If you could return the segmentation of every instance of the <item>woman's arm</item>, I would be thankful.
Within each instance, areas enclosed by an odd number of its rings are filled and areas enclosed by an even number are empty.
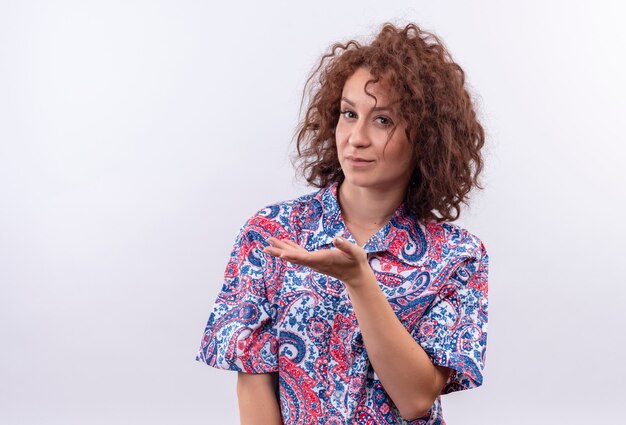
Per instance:
[[[237,387],[237,391],[241,425],[283,425],[282,421],[277,393],[278,385],[278,375],[276,372],[270,373],[257,374],[238,372]]]
[[[373,273],[371,270],[353,282],[346,284],[362,334],[365,347],[370,361],[384,388],[396,405],[404,419],[411,420],[425,415],[431,407],[447,381],[451,371],[447,368],[434,365],[422,347],[416,342],[396,316],[379,286]]]

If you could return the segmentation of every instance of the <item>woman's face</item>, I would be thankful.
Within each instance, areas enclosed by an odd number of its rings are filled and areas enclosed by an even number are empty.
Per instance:
[[[344,184],[381,191],[398,190],[405,190],[409,182],[413,169],[412,150],[405,132],[406,126],[399,123],[400,118],[392,109],[390,103],[392,99],[389,91],[382,80],[368,86],[368,91],[377,98],[377,102],[365,92],[365,83],[373,77],[366,68],[359,68],[346,81],[343,89],[340,109],[341,113],[336,128],[335,134],[339,161],[345,177]],[[393,136],[389,138],[393,125],[397,124]]]

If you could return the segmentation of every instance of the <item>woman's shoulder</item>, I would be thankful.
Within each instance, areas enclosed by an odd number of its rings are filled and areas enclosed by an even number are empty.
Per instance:
[[[321,189],[290,199],[269,204],[256,211],[245,223],[243,228],[252,227],[261,228],[270,233],[279,234],[284,232],[288,233],[292,233],[299,230],[302,225],[304,218],[324,189]]]
[[[481,238],[464,227],[458,224],[450,222],[442,222],[428,221],[423,224],[424,229],[430,256],[437,258],[462,256],[463,257],[471,257],[479,259],[487,255],[486,248]]]

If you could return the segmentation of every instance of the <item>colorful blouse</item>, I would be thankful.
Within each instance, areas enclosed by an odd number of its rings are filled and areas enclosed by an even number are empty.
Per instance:
[[[289,238],[310,250],[335,249],[331,241],[338,235],[355,242],[343,220],[337,199],[337,184],[333,184],[314,193],[263,208],[247,221],[238,234],[226,268],[223,286],[212,309],[196,359],[213,367],[251,373],[278,372],[281,413],[286,425],[313,424],[444,424],[439,396],[425,417],[412,421],[404,420],[383,387],[371,365],[347,291],[341,281],[261,252],[268,237]],[[382,290],[400,321],[435,363],[453,370],[441,394],[477,387],[482,384],[487,334],[487,293],[488,255],[481,241],[466,230],[454,224],[417,221],[402,204],[388,221],[363,247]]]

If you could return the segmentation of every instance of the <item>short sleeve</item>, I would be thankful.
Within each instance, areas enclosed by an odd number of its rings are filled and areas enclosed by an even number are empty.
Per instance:
[[[480,241],[479,258],[472,258],[461,263],[439,290],[434,300],[425,312],[415,329],[415,338],[436,365],[443,366],[454,369],[441,394],[478,387],[482,384],[487,339],[488,275],[488,264],[489,258],[484,246]]]
[[[276,307],[268,298],[268,292],[275,290],[278,263],[271,256],[262,252],[267,237],[276,235],[264,226],[262,218],[252,218],[244,225],[237,236],[224,274],[224,283],[211,311],[196,359],[213,367],[250,373],[265,373],[278,371],[278,349],[277,332],[274,325],[276,314]]]

